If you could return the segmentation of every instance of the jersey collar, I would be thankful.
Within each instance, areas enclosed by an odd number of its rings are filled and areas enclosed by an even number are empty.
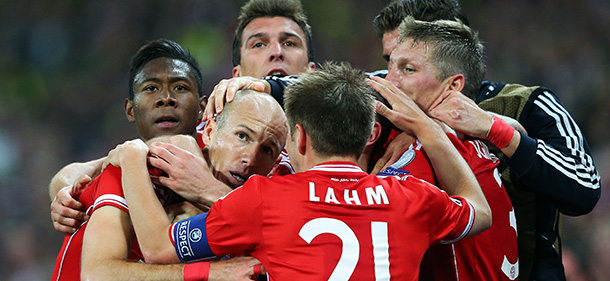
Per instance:
[[[307,171],[317,171],[338,172],[360,172],[362,173],[363,171],[359,166],[352,162],[344,161],[330,161],[332,162],[327,162],[318,164],[313,167]]]

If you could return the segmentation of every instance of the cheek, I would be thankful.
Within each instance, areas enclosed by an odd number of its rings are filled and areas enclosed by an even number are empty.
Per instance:
[[[237,154],[238,156],[238,147],[226,138],[220,138],[215,141],[214,144],[210,146],[210,160],[212,164],[216,170],[224,170],[228,165],[229,167]]]

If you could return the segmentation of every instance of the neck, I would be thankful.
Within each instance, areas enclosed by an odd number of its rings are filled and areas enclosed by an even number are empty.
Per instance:
[[[371,159],[370,151],[364,151],[357,160],[356,162],[360,168],[369,174],[373,167],[369,167],[370,163],[370,157]]]
[[[297,172],[303,172],[308,170],[319,164],[327,162],[340,161],[350,162],[357,163],[358,159],[354,156],[340,156],[334,155],[336,156],[325,156],[305,157],[303,160],[303,165],[299,168],[302,168],[296,171]]]

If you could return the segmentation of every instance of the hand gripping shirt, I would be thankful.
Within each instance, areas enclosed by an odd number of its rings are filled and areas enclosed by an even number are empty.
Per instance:
[[[180,259],[184,261],[194,260],[212,255],[221,256],[234,253],[250,254],[260,260],[266,268],[270,280],[333,280],[337,278],[345,280],[417,280],[420,261],[428,247],[442,240],[459,240],[469,232],[474,219],[474,210],[466,200],[460,197],[451,197],[436,187],[411,176],[392,176],[383,178],[367,174],[351,162],[327,162],[316,166],[306,172],[269,178],[258,176],[251,177],[245,184],[214,204],[209,212],[172,225],[170,235]]]

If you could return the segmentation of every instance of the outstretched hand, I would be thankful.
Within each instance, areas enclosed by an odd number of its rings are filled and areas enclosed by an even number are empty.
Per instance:
[[[271,92],[271,87],[268,82],[263,79],[259,79],[247,76],[242,77],[236,77],[229,79],[223,79],[215,86],[213,91],[208,98],[208,102],[203,115],[207,120],[212,120],[215,114],[219,113],[223,110],[225,102],[232,102],[238,90],[245,89],[249,89],[269,93]]]

